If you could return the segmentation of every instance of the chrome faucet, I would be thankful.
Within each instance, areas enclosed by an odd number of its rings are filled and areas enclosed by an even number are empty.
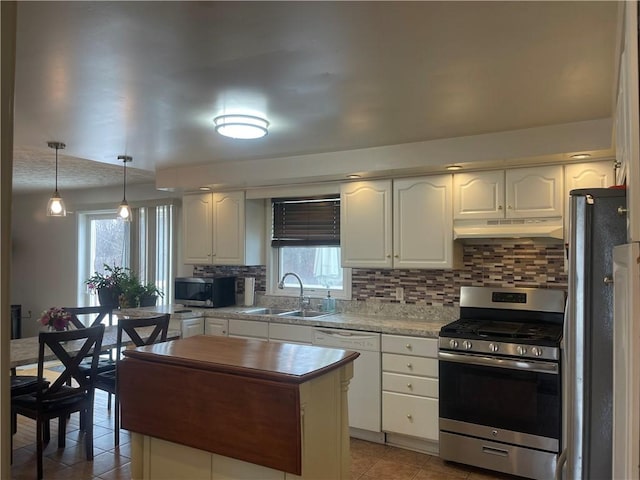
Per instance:
[[[299,310],[304,310],[306,303],[303,293],[303,284],[301,279],[296,273],[290,272],[286,272],[282,277],[278,285],[279,290],[284,288],[284,282],[287,276],[293,276],[298,280],[300,288],[299,303]]]

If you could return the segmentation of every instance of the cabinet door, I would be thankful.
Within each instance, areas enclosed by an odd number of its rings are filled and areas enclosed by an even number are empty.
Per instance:
[[[183,219],[183,242],[184,246],[183,253],[185,264],[210,264],[212,260],[212,194],[206,193],[207,194],[187,195],[183,197],[182,213]]]
[[[388,392],[383,392],[382,397],[382,406],[383,430],[389,432],[393,432],[436,441],[438,440],[439,432],[439,422],[438,399]]]
[[[341,186],[341,258],[343,267],[382,268],[392,268],[392,217],[391,198],[392,192],[390,180],[348,183]]]
[[[223,336],[227,336],[228,332],[228,320],[208,317],[205,317],[205,335]]]
[[[269,323],[266,321],[249,320],[229,319],[229,337],[248,338],[268,341],[268,331]]]
[[[605,188],[613,185],[615,181],[614,174],[614,163],[611,161],[603,161],[599,162],[595,162],[565,165],[565,190],[564,223],[565,229],[564,238],[568,242],[569,234],[569,210],[570,204],[569,199],[571,190],[585,188]]]
[[[229,192],[225,193],[215,193],[213,196],[213,252],[212,263],[219,265],[243,265],[245,257],[245,221],[244,192]]]
[[[312,344],[313,340],[313,327],[306,325],[283,324],[275,323],[269,323],[269,342],[280,342],[306,344]]]
[[[393,248],[394,252],[393,261],[394,268],[451,268],[453,261],[452,194],[452,175],[438,175],[393,181]]]
[[[561,217],[563,213],[563,171],[562,166],[548,166],[506,170],[506,218],[543,217]]]
[[[453,174],[453,206],[455,219],[492,219],[504,217],[504,171],[495,171]]]
[[[204,321],[202,317],[198,318],[188,319],[182,320],[182,338],[187,338],[191,336],[200,335],[204,334]]]

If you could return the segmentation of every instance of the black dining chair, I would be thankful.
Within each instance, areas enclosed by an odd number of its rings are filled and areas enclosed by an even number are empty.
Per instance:
[[[11,382],[11,398],[17,397],[26,394],[35,393],[41,384],[40,383],[37,376],[31,375],[19,375],[13,374],[10,376]],[[11,434],[11,460],[12,462],[13,443],[12,445],[13,435],[17,433],[17,414],[12,411],[11,420],[12,429]],[[44,433],[45,441],[48,441],[50,436],[49,429],[49,425],[48,421],[44,428]],[[46,381],[42,384],[43,388],[47,388],[50,382]]]
[[[90,306],[86,307],[63,307],[63,309],[71,315],[70,323],[77,329],[104,324],[106,319],[108,325],[112,325],[113,319],[112,313],[113,307],[107,306]],[[116,362],[111,349],[101,351],[101,357],[99,358],[97,370],[100,373],[115,369]],[[89,371],[91,360],[88,358],[81,363],[80,367],[82,371]],[[108,395],[107,404],[107,409],[110,410],[111,406],[111,395]]]
[[[127,341],[125,334],[135,347],[154,344],[155,343],[166,342],[170,317],[168,313],[162,315],[145,318],[126,318],[118,320],[116,354],[116,359],[119,360],[123,345],[123,340]],[[115,370],[99,373],[96,378],[95,388],[99,389],[114,395],[114,403],[115,407],[114,416],[114,428],[115,446],[119,446],[120,418],[117,377],[117,365]],[[141,334],[140,329],[147,329],[154,327],[149,335]]]
[[[39,332],[39,348],[37,374],[37,388],[33,391],[12,398],[11,403],[12,414],[23,415],[36,421],[37,479],[43,478],[43,446],[49,439],[49,420],[58,418],[58,448],[64,448],[65,442],[67,416],[78,411],[85,426],[85,447],[87,460],[93,460],[93,420],[94,386],[97,373],[97,367],[105,326],[103,325],[74,330],[46,332]],[[44,375],[45,355],[49,355],[48,348],[65,367],[56,380],[48,385]],[[91,354],[91,370],[87,373],[80,370],[80,362]]]

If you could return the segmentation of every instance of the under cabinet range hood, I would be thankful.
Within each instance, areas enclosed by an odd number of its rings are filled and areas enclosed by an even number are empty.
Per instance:
[[[553,218],[525,218],[503,219],[467,220],[458,220],[454,221],[454,239],[474,239],[497,238],[548,238],[562,240],[564,236],[563,227],[563,222],[561,217],[555,217]]]

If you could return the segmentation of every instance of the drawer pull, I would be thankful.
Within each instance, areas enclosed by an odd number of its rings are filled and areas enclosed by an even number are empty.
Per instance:
[[[507,450],[499,449],[486,446],[483,446],[482,449],[483,453],[500,456],[505,457],[507,457],[509,453]]]
[[[412,369],[413,367],[411,363],[407,363],[407,368]]]
[[[406,349],[410,350],[412,349],[412,345],[410,344],[406,344]]]
[[[412,420],[412,416],[411,414],[407,414],[406,416],[408,420],[409,419],[411,422]]]
[[[407,386],[408,389],[412,389],[412,384],[410,383],[408,383]]]

